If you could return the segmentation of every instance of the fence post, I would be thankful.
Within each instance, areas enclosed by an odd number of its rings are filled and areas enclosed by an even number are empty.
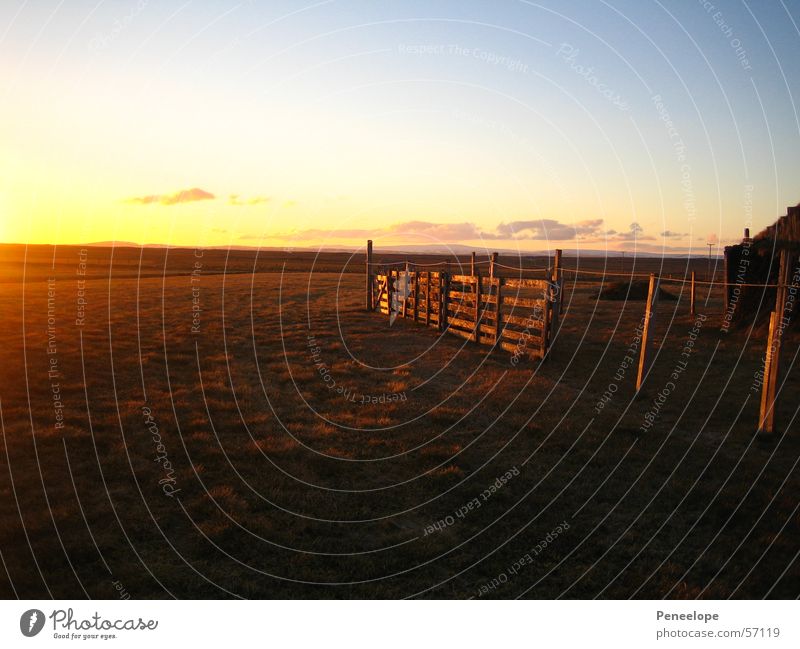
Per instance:
[[[561,289],[562,267],[562,249],[556,249],[555,253],[554,266],[553,281],[559,283],[559,289]],[[563,304],[563,292],[559,290],[559,312]]]
[[[409,270],[409,264],[406,260],[405,265],[405,272],[403,285],[402,306],[402,317],[404,320],[407,316],[407,306]]]
[[[556,248],[553,266],[551,272],[551,284],[547,292],[546,299],[552,300],[552,310],[548,332],[548,336],[557,330],[562,302],[561,279],[561,262],[562,250]],[[556,294],[554,294],[553,287],[555,287]]]
[[[440,303],[439,326],[439,331],[443,331],[447,328],[449,301],[449,262],[447,263],[448,272],[440,273]]]
[[[696,314],[696,300],[695,271],[691,271],[691,276],[690,299],[690,317],[694,318]]]
[[[413,297],[414,301],[413,314],[413,319],[415,323],[418,322],[418,317],[419,311],[418,307],[419,303],[419,271],[415,268],[413,274]]]
[[[475,275],[475,268],[476,254],[473,250],[471,253],[471,266],[470,275],[474,277]]]
[[[657,300],[657,295],[659,288],[659,283],[657,277],[651,273],[649,280],[649,284],[648,295],[646,305],[645,318],[640,345],[640,353],[637,376],[636,391],[638,393],[642,386],[647,371],[649,346],[650,330],[654,314],[654,311]]]
[[[723,273],[724,282],[723,291],[724,298],[723,313],[727,313],[732,294],[732,287],[729,274],[731,269],[738,263],[738,258],[736,263],[732,262],[730,258],[732,251],[730,247],[725,247],[724,250]],[[709,295],[711,288],[711,284],[709,287]]]
[[[374,308],[373,282],[372,271],[372,260],[373,244],[372,240],[367,240],[366,261],[366,309],[371,312]]]
[[[548,340],[550,336],[550,327],[551,311],[552,307],[549,298],[550,291],[548,287],[545,292],[544,297],[542,315],[541,350],[541,356],[543,360],[547,357],[548,345]]]
[[[771,434],[775,432],[775,411],[777,407],[777,386],[780,369],[780,357],[787,289],[791,274],[791,267],[786,250],[781,250],[780,263],[778,275],[778,286],[776,290],[776,302],[774,311],[770,315],[770,322],[765,361],[760,408],[758,434]]]
[[[393,305],[394,278],[393,276],[396,271],[390,268],[387,271],[386,282],[387,280],[387,299],[389,323],[391,327],[394,319],[393,316],[394,303]]]
[[[495,346],[499,343],[502,333],[503,328],[502,315],[502,303],[503,299],[502,294],[502,288],[503,280],[501,277],[497,277],[494,281],[496,282],[496,316],[495,339]]]
[[[480,340],[480,327],[482,310],[481,309],[481,279],[479,271],[478,271],[472,276],[475,283],[474,297],[475,303],[475,325],[473,337],[474,342],[478,344]]]
[[[430,302],[431,272],[426,270],[425,304],[425,322],[426,326],[430,326],[430,320],[431,306]]]
[[[495,321],[494,342],[495,346],[499,340],[501,325],[501,299],[500,279],[495,277],[495,266],[497,262],[498,254],[497,252],[491,252],[489,267],[490,285],[490,296],[492,291],[492,287],[496,287],[494,295],[496,300],[495,309]]]
[[[553,262],[551,269],[551,276],[554,280],[557,276],[558,270],[560,266],[561,262],[561,258],[562,250],[557,248],[555,251]]]
[[[775,388],[773,381],[774,370],[777,369],[779,354],[780,339],[777,335],[777,313],[773,311],[770,315],[770,320],[765,359],[759,417],[758,434],[774,434]]]

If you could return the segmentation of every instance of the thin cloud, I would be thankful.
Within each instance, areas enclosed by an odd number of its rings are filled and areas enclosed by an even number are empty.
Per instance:
[[[228,201],[229,205],[238,206],[251,206],[266,203],[271,200],[269,197],[257,196],[250,198],[243,198],[238,194],[231,194]]]
[[[443,241],[452,242],[470,240],[518,240],[565,241],[569,240],[590,241],[601,241],[609,238],[622,241],[648,239],[654,238],[641,235],[641,226],[633,223],[629,232],[603,231],[603,219],[585,220],[568,224],[552,219],[539,219],[537,220],[522,220],[501,223],[493,229],[483,229],[471,222],[441,223],[417,220],[396,223],[382,228],[367,229],[361,228],[354,229],[350,228],[336,230],[326,229],[308,229],[275,235],[270,238],[285,239],[343,239],[382,238],[392,240],[417,241]]]
[[[651,235],[645,235],[643,229],[639,223],[634,222],[629,225],[628,231],[623,232],[619,232],[615,230],[610,230],[605,233],[604,240],[614,242],[638,242],[651,240],[655,240],[655,237]]]
[[[590,236],[596,236],[601,235],[602,219],[585,220],[572,224],[564,224],[551,218],[535,220],[515,221],[498,225],[492,236],[495,238],[508,239],[545,240],[568,240]]]
[[[184,203],[215,199],[215,195],[197,187],[168,194],[158,194],[129,198],[125,200],[126,203],[143,205],[158,204],[170,206]]]

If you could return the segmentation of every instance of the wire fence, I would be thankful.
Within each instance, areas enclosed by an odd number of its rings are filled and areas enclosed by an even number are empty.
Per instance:
[[[734,287],[749,288],[790,288],[792,284],[770,283],[764,283],[728,282],[716,280],[703,280],[697,279],[693,280],[689,277],[678,278],[659,276],[655,273],[661,283],[665,282],[677,284],[692,284],[706,286],[716,286],[722,288]],[[562,273],[570,273],[578,277],[583,276],[606,278],[613,277],[632,279],[638,278],[643,279],[649,279],[650,273],[593,271],[561,267]],[[427,263],[421,263],[408,260],[378,264],[384,267],[407,266],[411,268],[422,268],[448,266],[453,265],[461,268],[473,265],[471,261],[462,262],[446,261]],[[507,265],[496,261],[494,267],[520,273],[537,272],[548,272],[552,268],[545,266],[527,267]],[[475,266],[492,264],[491,260],[474,261]]]

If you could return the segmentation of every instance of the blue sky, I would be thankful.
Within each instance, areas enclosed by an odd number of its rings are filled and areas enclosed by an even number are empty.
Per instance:
[[[4,2],[0,8],[0,70],[5,118],[1,127],[0,240],[73,242],[112,239],[192,245],[357,243],[368,235],[379,243],[449,241],[537,250],[557,246],[626,249],[704,250],[709,237],[724,243],[738,239],[746,225],[758,231],[800,200],[800,122],[797,107],[800,84],[800,7],[797,2],[520,2],[165,2],[120,0],[103,2]],[[154,196],[187,198],[142,201]]]

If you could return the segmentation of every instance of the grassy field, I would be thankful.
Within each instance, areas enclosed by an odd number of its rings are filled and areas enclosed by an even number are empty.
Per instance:
[[[781,433],[769,440],[755,437],[760,392],[753,388],[765,348],[763,326],[721,334],[722,293],[701,291],[699,323],[688,316],[688,292],[675,283],[664,287],[680,299],[660,303],[654,329],[656,356],[643,393],[634,396],[635,370],[626,359],[643,314],[643,301],[597,301],[599,281],[567,282],[562,323],[548,361],[511,365],[510,354],[410,323],[363,312],[363,260],[344,253],[315,258],[307,253],[208,253],[93,249],[4,247],[0,288],[0,401],[3,447],[0,451],[0,597],[300,597],[593,598],[797,597],[800,593],[800,505],[797,339],[791,336],[784,347],[784,394],[777,416]],[[642,260],[636,269],[683,276],[687,260]],[[602,269],[606,260],[581,260],[581,268]],[[704,272],[707,261],[694,259],[692,268]]]

